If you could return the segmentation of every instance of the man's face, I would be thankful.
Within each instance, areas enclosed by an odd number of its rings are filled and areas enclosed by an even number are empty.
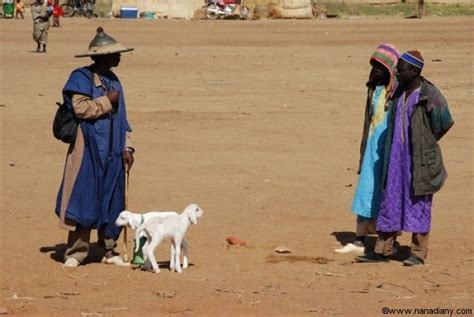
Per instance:
[[[369,75],[369,82],[374,85],[382,84],[386,85],[389,83],[390,77],[389,71],[388,71],[386,67],[379,62],[375,61],[371,62],[372,67],[371,71]]]
[[[397,74],[396,72],[397,79],[402,86],[409,84],[409,83],[419,75],[419,71],[414,67],[408,63],[401,59],[399,59],[397,66]]]
[[[115,54],[110,54],[109,59],[109,65],[112,67],[116,67],[120,64],[121,58],[121,54],[119,53],[113,53]]]

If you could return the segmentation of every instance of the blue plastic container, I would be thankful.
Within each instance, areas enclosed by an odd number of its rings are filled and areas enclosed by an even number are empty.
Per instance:
[[[121,7],[120,12],[121,14],[121,18],[132,19],[137,19],[138,17],[138,8],[134,7]]]

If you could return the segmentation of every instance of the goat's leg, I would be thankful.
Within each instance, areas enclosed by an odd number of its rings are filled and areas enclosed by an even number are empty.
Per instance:
[[[142,252],[144,261],[142,268],[146,270],[151,270],[151,264],[150,260],[148,256],[148,246],[149,244],[148,240],[149,240],[148,238],[142,248]]]
[[[148,246],[149,244],[148,239],[147,239],[142,247],[142,252],[144,260],[146,261],[148,257],[147,252]]]
[[[147,258],[144,262],[143,267],[142,265],[141,269],[147,271],[152,271],[152,266],[149,258]]]
[[[148,258],[151,263],[153,270],[155,273],[159,273],[160,271],[159,266],[154,255],[154,252],[157,246],[161,243],[162,239],[162,237],[158,237],[154,236],[156,237],[152,237],[150,242],[147,248],[147,252]]]
[[[183,269],[188,267],[189,266],[188,251],[188,243],[184,238],[182,242],[181,241],[181,246],[183,253],[183,263],[182,267]]]
[[[174,241],[171,241],[170,263],[170,267],[169,267],[172,272],[175,268],[175,252]]]
[[[173,244],[174,242],[175,252],[175,271],[179,273],[182,273],[182,271],[180,263],[181,244],[182,241],[179,239],[174,239]]]

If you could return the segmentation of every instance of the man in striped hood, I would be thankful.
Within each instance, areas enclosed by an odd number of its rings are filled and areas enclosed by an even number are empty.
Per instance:
[[[375,234],[375,226],[374,221],[377,217],[382,196],[382,163],[388,116],[387,103],[395,85],[395,74],[397,62],[400,54],[393,44],[385,43],[376,48],[369,61],[372,67],[367,84],[368,89],[367,95],[363,133],[360,150],[359,179],[351,209],[353,213],[357,215],[356,234],[355,241],[347,244],[341,248],[334,250],[338,253],[347,253],[351,252],[364,253],[365,249],[365,237],[369,234]]]

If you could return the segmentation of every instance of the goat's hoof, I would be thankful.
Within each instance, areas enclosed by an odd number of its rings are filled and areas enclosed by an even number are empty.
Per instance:
[[[184,272],[180,269],[175,271],[178,273],[182,273]]]
[[[155,274],[160,273],[160,269],[157,269],[155,270],[154,271]]]

